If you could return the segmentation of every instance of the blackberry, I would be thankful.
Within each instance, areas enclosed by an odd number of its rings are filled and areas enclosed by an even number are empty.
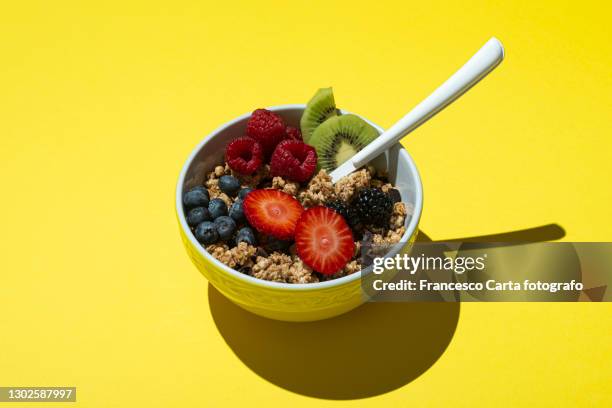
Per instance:
[[[350,227],[353,228],[357,227],[361,222],[359,215],[356,209],[352,206],[347,205],[344,201],[340,200],[335,200],[325,204],[325,206],[333,210],[342,216]]]
[[[366,224],[375,226],[376,227],[385,227],[388,225],[393,209],[393,203],[391,197],[380,189],[378,188],[366,188],[360,191],[353,204],[355,207],[359,216]]]

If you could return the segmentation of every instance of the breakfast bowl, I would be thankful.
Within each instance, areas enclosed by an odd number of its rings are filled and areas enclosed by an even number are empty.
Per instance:
[[[217,290],[240,307],[258,315],[272,319],[288,321],[312,321],[333,317],[349,311],[364,303],[367,299],[361,288],[361,277],[369,272],[367,268],[360,272],[321,282],[307,283],[288,283],[262,280],[231,268],[210,255],[192,233],[186,219],[183,198],[185,192],[204,183],[207,174],[224,161],[225,146],[233,139],[244,134],[250,112],[225,123],[207,136],[192,152],[183,167],[177,182],[175,204],[181,237],[187,253],[196,267]],[[399,192],[402,200],[410,210],[404,222],[405,230],[399,244],[390,249],[388,256],[409,250],[416,238],[423,202],[423,195],[420,177],[414,162],[408,153],[399,143],[368,163],[373,167],[388,174],[389,181]],[[281,116],[288,125],[299,127],[301,117],[306,105],[296,104],[271,107],[267,109]],[[364,117],[361,117],[380,133],[384,130]],[[343,115],[349,112],[340,111]]]

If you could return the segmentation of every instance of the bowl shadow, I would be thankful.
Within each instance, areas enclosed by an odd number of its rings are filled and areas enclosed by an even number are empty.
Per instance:
[[[341,316],[316,322],[296,323],[271,320],[250,313],[231,302],[209,283],[208,288],[209,307],[215,323],[224,340],[243,363],[259,376],[284,389],[311,397],[335,400],[359,399],[379,395],[406,385],[427,371],[443,354],[452,340],[459,321],[460,303],[381,303],[367,303]],[[543,226],[500,234],[459,239],[467,242],[540,241],[560,239],[566,232],[555,223]],[[419,230],[418,242],[432,242],[431,238]]]
[[[209,306],[217,328],[229,346],[243,363],[258,375],[270,382],[289,391],[313,397],[337,400],[358,399],[382,394],[403,386],[421,375],[437,361],[450,343],[458,323],[460,303],[367,303],[346,314],[322,321],[299,323],[277,321],[257,316],[235,305],[209,284],[208,289]]]

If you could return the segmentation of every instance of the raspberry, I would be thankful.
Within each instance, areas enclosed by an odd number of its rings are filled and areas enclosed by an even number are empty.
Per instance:
[[[300,129],[291,126],[287,126],[286,131],[286,133],[289,139],[291,139],[299,141],[303,141]]]
[[[253,139],[248,137],[241,137],[232,141],[226,148],[226,161],[233,170],[241,174],[246,175],[254,173],[261,166],[263,159],[263,151],[261,145]]]
[[[273,112],[263,109],[257,109],[252,114],[247,124],[246,135],[253,138],[261,144],[265,157],[269,157],[278,143],[286,138],[285,125],[281,117]]]
[[[317,164],[317,157],[316,150],[312,147],[300,141],[292,140],[284,140],[278,144],[272,156],[270,165],[271,175],[285,177],[291,181],[302,182],[308,181],[315,171]]]

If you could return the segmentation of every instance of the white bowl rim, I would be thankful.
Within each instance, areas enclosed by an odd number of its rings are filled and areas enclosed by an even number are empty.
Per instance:
[[[310,283],[288,283],[269,281],[250,276],[233,269],[219,261],[206,251],[202,245],[196,240],[187,223],[183,208],[182,196],[185,177],[189,168],[197,154],[215,136],[226,128],[249,117],[253,112],[248,112],[233,119],[221,125],[207,135],[192,151],[182,168],[177,182],[175,198],[176,211],[182,231],[199,253],[220,269],[232,276],[247,283],[272,289],[284,289],[292,291],[304,291],[324,289],[343,285],[358,279],[362,273],[355,273],[343,277],[322,282]],[[398,153],[405,157],[414,176],[415,192],[415,203],[412,218],[399,242],[407,242],[417,228],[421,215],[423,203],[423,189],[420,175],[412,158],[402,145]],[[272,111],[282,111],[294,109],[305,110],[306,104],[285,104],[265,108]],[[368,119],[361,117],[381,132],[385,130]],[[342,114],[352,113],[341,109]]]

